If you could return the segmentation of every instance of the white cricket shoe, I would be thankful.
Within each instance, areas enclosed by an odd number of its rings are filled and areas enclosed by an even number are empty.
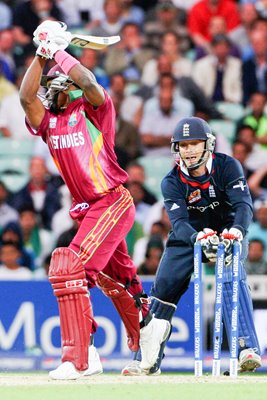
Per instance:
[[[72,362],[66,361],[67,362],[63,362],[58,368],[49,372],[49,376],[51,379],[58,380],[74,380],[79,379],[82,375],[83,377],[82,372],[81,372],[77,370]]]
[[[89,366],[87,370],[83,371],[83,376],[87,376],[98,375],[102,373],[103,373],[103,368],[100,359],[99,355],[95,346],[94,345],[90,345],[89,348],[89,357],[88,364]]]
[[[49,372],[49,378],[57,380],[75,380],[85,376],[99,375],[103,372],[103,368],[100,359],[99,355],[94,345],[89,345],[88,362],[89,366],[87,370],[83,371],[78,371],[75,367],[73,363],[69,361],[64,362],[56,369]]]
[[[260,355],[257,354],[252,348],[248,348],[241,351],[239,357],[239,372],[252,372],[256,370],[256,368],[257,368],[261,367],[262,363]]]
[[[158,354],[160,350],[160,344],[166,340],[170,332],[171,327],[169,322],[163,319],[157,319],[154,316],[147,326],[143,327],[140,331],[140,345],[142,360],[140,363],[140,368],[146,371],[147,375],[149,373],[149,369],[154,365],[157,360]]]
[[[135,360],[134,360],[124,367],[121,373],[124,376],[136,376],[147,375],[151,375],[155,376],[160,375],[161,371],[159,368],[155,373],[151,373],[148,371],[142,370],[140,366],[141,361]]]

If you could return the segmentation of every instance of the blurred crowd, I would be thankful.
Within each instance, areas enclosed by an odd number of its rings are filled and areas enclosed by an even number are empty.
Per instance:
[[[65,21],[70,32],[100,36],[120,35],[121,42],[101,51],[70,46],[66,49],[95,74],[98,81],[112,96],[117,115],[116,134],[116,151],[119,163],[129,174],[127,185],[136,205],[136,221],[127,238],[128,247],[141,275],[155,275],[163,251],[170,225],[159,194],[147,185],[147,171],[141,160],[153,167],[155,160],[171,159],[170,142],[174,128],[181,118],[194,115],[206,119],[211,125],[217,138],[216,150],[233,156],[241,162],[251,191],[254,203],[254,219],[248,233],[250,241],[247,271],[252,274],[267,274],[267,9],[267,0],[93,0],[0,0],[0,264],[0,279],[46,279],[52,250],[59,246],[68,246],[78,228],[68,215],[72,199],[57,171],[41,138],[32,138],[24,125],[24,114],[20,105],[18,92],[22,78],[37,50],[32,43],[33,32],[43,20],[52,19]],[[7,185],[2,174],[12,160],[1,153],[1,140],[33,143],[29,161],[27,182],[21,187]],[[47,70],[54,65],[48,61]]]

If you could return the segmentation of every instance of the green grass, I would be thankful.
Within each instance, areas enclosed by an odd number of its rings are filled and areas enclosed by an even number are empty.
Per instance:
[[[76,383],[69,382],[58,384],[53,382],[49,383],[39,384],[6,386],[0,378],[0,400],[7,400],[101,400],[205,400],[267,400],[267,379],[263,382],[255,381],[249,378],[247,382],[242,381],[238,382],[213,382],[211,377],[203,382],[196,382],[181,383],[177,382],[166,383],[158,382],[156,378],[147,383],[135,381],[131,383],[130,378],[126,378],[125,383],[98,384],[87,381]],[[16,374],[8,374],[9,376],[13,376],[16,381]],[[164,374],[166,377],[175,375]],[[177,375],[181,380],[181,375]],[[113,378],[116,379],[116,374]]]

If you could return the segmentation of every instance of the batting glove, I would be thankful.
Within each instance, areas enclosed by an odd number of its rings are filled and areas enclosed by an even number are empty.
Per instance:
[[[203,253],[209,261],[214,262],[216,261],[217,251],[218,246],[219,242],[219,238],[216,233],[218,233],[209,228],[204,228],[203,231],[199,232],[196,238],[197,241],[200,241]]]
[[[233,243],[236,239],[239,242],[240,246],[240,251],[241,249],[241,243],[243,239],[243,235],[241,231],[239,229],[235,228],[231,228],[228,232],[228,229],[224,229],[221,235],[221,237],[225,246],[225,265],[226,267],[231,266],[232,262]]]
[[[47,41],[48,38],[52,39],[57,36],[61,36],[62,34],[66,32],[67,26],[64,22],[46,20],[40,24],[34,32],[33,35],[33,41],[37,47],[38,47],[41,41]]]

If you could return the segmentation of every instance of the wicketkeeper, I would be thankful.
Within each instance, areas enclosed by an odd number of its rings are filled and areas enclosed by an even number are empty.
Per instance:
[[[132,197],[123,185],[127,179],[127,174],[119,167],[114,150],[115,124],[115,111],[108,93],[97,83],[93,74],[81,65],[79,61],[65,51],[72,36],[67,32],[65,23],[46,21],[34,31],[34,41],[38,46],[35,57],[28,70],[21,85],[20,94],[21,102],[26,114],[26,123],[30,132],[34,135],[40,136],[47,144],[61,175],[73,196],[73,203],[69,214],[79,222],[79,229],[68,248],[58,248],[53,252],[49,273],[49,278],[58,301],[62,344],[62,364],[48,375],[54,379],[76,379],[82,376],[102,372],[102,367],[95,349],[92,345],[88,353],[91,337],[96,329],[88,289],[97,285],[113,302],[121,317],[126,329],[129,347],[133,352],[141,348],[142,358],[141,369],[147,372],[156,361],[161,344],[169,334],[170,322],[152,317],[148,305],[148,299],[136,274],[136,269],[128,254],[125,238],[134,221],[135,210]],[[53,59],[56,64],[49,72],[47,76],[43,76],[43,70],[48,59]],[[46,107],[37,94],[41,84],[47,88],[45,97]]]
[[[235,159],[222,153],[214,153],[215,143],[215,138],[210,127],[204,120],[194,117],[182,119],[177,125],[172,138],[171,149],[175,157],[177,164],[164,178],[161,185],[164,202],[172,226],[163,256],[160,263],[151,293],[153,297],[150,309],[157,318],[163,318],[170,322],[181,297],[188,288],[194,267],[193,257],[194,253],[193,247],[196,240],[201,242],[204,262],[215,261],[219,239],[218,235],[222,235],[227,241],[225,263],[226,280],[223,287],[224,295],[223,318],[229,343],[231,336],[231,327],[232,277],[229,266],[232,261],[232,245],[234,240],[238,240],[242,248],[241,257],[239,323],[239,371],[252,371],[261,366],[260,350],[253,320],[253,311],[250,291],[247,284],[244,260],[247,255],[247,241],[245,236],[253,214],[251,196],[240,163]],[[143,373],[140,364],[142,358],[140,352],[135,355],[135,359],[123,369],[122,374],[127,375],[138,375]],[[154,366],[150,369],[149,374],[159,374],[166,340],[161,346],[157,361]]]

